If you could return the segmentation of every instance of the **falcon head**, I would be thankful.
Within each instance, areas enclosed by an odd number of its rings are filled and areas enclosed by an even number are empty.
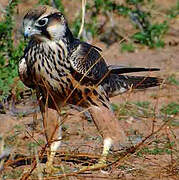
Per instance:
[[[65,36],[67,31],[69,31],[68,27],[67,22],[63,14],[58,10],[49,6],[39,6],[35,8],[29,10],[25,16],[24,15],[23,24],[24,36],[27,37],[31,37],[39,41],[57,40],[61,39]]]

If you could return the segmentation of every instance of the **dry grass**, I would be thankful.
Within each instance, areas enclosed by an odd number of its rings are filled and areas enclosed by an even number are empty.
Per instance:
[[[80,116],[82,112],[68,111],[64,111],[62,116],[64,117],[64,132],[63,141],[70,145],[63,145],[61,149],[57,154],[55,160],[55,165],[59,167],[60,174],[54,176],[46,174],[43,171],[42,165],[46,160],[46,153],[48,149],[47,144],[43,144],[44,139],[42,130],[39,123],[35,130],[29,130],[24,124],[22,116],[20,125],[15,127],[8,133],[4,136],[6,145],[11,146],[13,150],[10,156],[4,165],[4,169],[1,176],[16,179],[20,175],[22,179],[44,179],[67,178],[78,179],[82,178],[89,179],[101,179],[105,178],[110,179],[124,178],[131,179],[135,178],[140,179],[144,178],[149,179],[154,178],[163,179],[167,178],[176,179],[179,177],[178,170],[178,165],[179,161],[178,156],[178,125],[172,124],[174,122],[178,119],[178,113],[174,114],[169,114],[160,110],[158,101],[162,92],[167,88],[174,88],[169,85],[164,88],[155,89],[157,96],[155,96],[155,103],[153,103],[148,107],[142,106],[142,101],[140,106],[132,103],[128,108],[128,112],[123,112],[123,118],[127,121],[121,120],[120,121],[127,130],[129,137],[133,136],[136,141],[141,140],[135,146],[130,149],[121,151],[115,151],[108,156],[108,164],[104,168],[108,174],[101,173],[100,169],[95,169],[88,173],[77,170],[84,165],[91,165],[99,160],[101,149],[101,139],[99,139],[98,133],[93,124],[89,123]],[[126,106],[122,107],[119,106],[115,111],[117,117],[125,110]],[[133,94],[134,93],[130,92],[126,96],[132,98]],[[28,117],[28,122],[32,122],[32,116]],[[39,113],[38,116],[34,121],[39,121]],[[15,142],[11,139],[17,139]],[[146,109],[148,113],[146,114]]]

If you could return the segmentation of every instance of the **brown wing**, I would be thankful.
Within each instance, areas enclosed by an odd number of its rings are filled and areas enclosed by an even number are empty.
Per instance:
[[[105,75],[108,71],[108,68],[106,63],[102,56],[101,56],[99,52],[101,50],[96,47],[86,43],[80,42],[73,48],[70,58],[69,56],[69,58],[71,65],[73,69],[76,73],[81,74],[85,78],[93,82],[99,82]]]

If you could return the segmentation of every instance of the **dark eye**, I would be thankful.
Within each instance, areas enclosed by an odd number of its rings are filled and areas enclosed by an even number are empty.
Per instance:
[[[44,19],[40,19],[36,24],[38,26],[45,26],[47,24],[48,20],[48,18],[42,18]]]

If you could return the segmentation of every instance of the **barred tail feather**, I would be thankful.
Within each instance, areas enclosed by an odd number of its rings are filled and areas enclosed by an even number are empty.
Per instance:
[[[160,71],[160,69],[158,68],[148,68],[134,67],[119,66],[117,65],[109,65],[108,68],[111,74],[122,74],[126,73],[139,72],[154,71]]]
[[[159,86],[162,82],[162,79],[155,77],[136,76],[128,76],[124,75],[110,74],[103,82],[102,84],[105,90],[110,97],[112,97],[117,95],[123,93],[132,88],[133,89],[143,89],[151,87]]]

